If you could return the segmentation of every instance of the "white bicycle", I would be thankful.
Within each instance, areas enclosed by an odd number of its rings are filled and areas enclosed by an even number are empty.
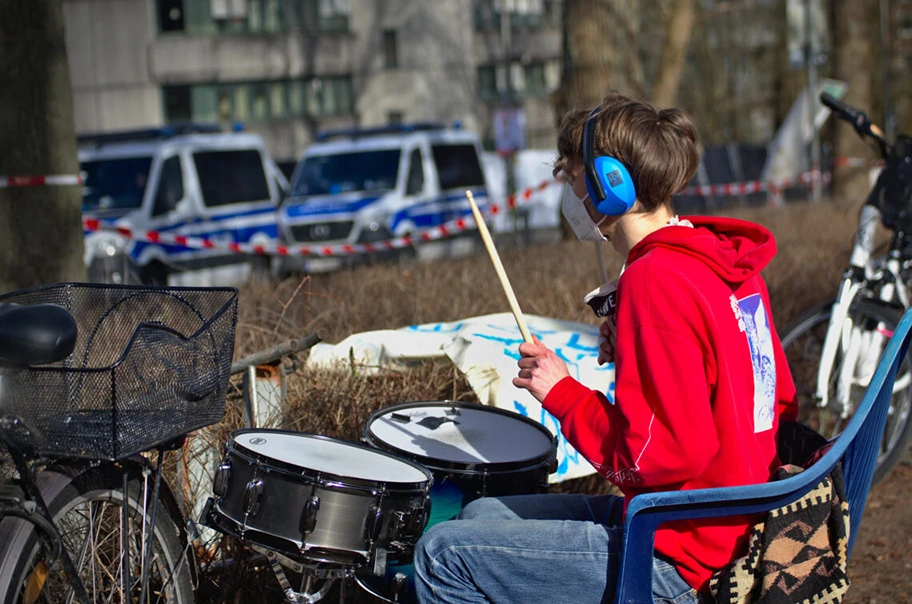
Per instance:
[[[842,432],[861,400],[887,344],[904,311],[910,306],[909,282],[912,268],[912,139],[901,134],[893,145],[887,142],[882,131],[870,121],[865,113],[843,104],[824,92],[820,99],[838,117],[852,124],[860,136],[874,141],[884,161],[884,168],[860,213],[858,230],[848,267],[845,271],[835,299],[805,311],[784,330],[781,338],[798,391],[799,420],[829,439]],[[873,481],[877,483],[887,476],[906,453],[910,435],[910,409],[912,405],[912,375],[907,357],[897,377]],[[893,233],[887,254],[877,254],[874,248],[875,232],[879,221]]]

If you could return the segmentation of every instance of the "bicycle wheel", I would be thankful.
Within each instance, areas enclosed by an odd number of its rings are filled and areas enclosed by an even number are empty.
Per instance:
[[[124,493],[122,468],[102,464],[71,475],[66,469],[45,471],[39,474],[38,483],[63,542],[82,578],[91,602],[138,602],[141,594],[140,579],[143,550],[143,500],[150,506],[153,491],[151,478],[146,482],[137,466],[130,473],[127,494]],[[48,554],[32,524],[16,518],[5,518],[0,524],[0,592],[4,603],[74,602],[68,580],[58,564],[53,567],[46,559]],[[182,545],[179,524],[160,498],[152,539],[151,556],[145,602],[193,603],[189,546]],[[131,584],[129,597],[122,597],[122,507],[129,505],[131,524],[128,535]]]
[[[846,355],[841,342],[829,380],[829,402],[825,408],[820,408],[816,397],[818,368],[834,301],[805,311],[784,330],[781,339],[796,386],[799,406],[799,421],[816,430],[827,439],[831,439],[843,430],[862,398],[889,339],[899,322],[902,315],[898,310],[873,301],[857,300],[851,306],[848,315],[854,325],[860,329],[861,341],[868,343],[867,347],[857,356],[858,360],[851,369],[851,383],[848,409],[846,414],[836,395],[837,383]],[[910,364],[907,356],[898,372],[877,463],[873,477],[873,484],[880,482],[888,475],[904,455],[911,435],[910,414],[912,399]]]

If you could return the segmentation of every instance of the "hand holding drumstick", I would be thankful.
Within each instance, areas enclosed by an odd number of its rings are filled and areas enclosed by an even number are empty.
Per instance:
[[[527,389],[535,398],[541,402],[554,385],[569,374],[565,363],[556,354],[541,343],[539,339],[531,335],[526,325],[512,289],[483,218],[470,191],[465,191],[482,238],[509,302],[515,319],[524,340],[519,349],[521,357],[518,363],[520,370],[518,376],[512,380],[515,387]]]

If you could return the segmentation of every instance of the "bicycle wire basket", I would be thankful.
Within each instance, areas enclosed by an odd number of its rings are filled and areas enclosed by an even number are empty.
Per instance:
[[[31,304],[54,303],[68,310],[77,323],[77,341],[74,351],[61,362],[18,369],[2,376],[2,415],[19,417],[33,435],[32,444],[42,456],[117,460],[171,441],[191,431],[218,422],[223,415],[234,345],[234,335],[237,318],[237,289],[226,288],[147,287],[67,283],[24,290],[0,296],[0,303]]]

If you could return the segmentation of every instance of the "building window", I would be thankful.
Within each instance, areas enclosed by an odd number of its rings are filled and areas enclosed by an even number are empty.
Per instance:
[[[156,0],[159,16],[159,28],[161,32],[183,31],[194,34],[272,33],[301,30],[315,33],[348,31],[352,0]]]
[[[402,111],[394,110],[388,111],[388,118],[387,120],[389,124],[394,125],[400,124],[404,121],[404,116]]]
[[[165,32],[184,31],[184,19],[183,0],[159,0],[157,4],[158,12],[158,20],[160,31]]]
[[[473,16],[476,30],[499,30],[501,26],[500,21],[503,14],[508,14],[511,29],[527,29],[531,30],[560,27],[562,15],[561,10],[562,0],[473,0]]]
[[[233,122],[265,122],[305,116],[317,118],[346,115],[353,113],[354,103],[352,82],[350,76],[334,76],[323,78],[313,78],[304,80],[182,85],[163,87],[163,98],[165,117],[168,122],[187,121],[228,123]]]
[[[542,61],[525,65],[523,69],[523,77],[526,93],[532,95],[542,95],[548,92],[545,76],[545,65]]]
[[[384,30],[382,34],[382,43],[384,67],[388,69],[394,69],[398,67],[397,44],[396,32],[393,30]]]
[[[478,67],[477,73],[478,87],[478,99],[485,101],[491,101],[500,99],[506,94],[507,76],[510,81],[510,96],[516,98],[525,98],[545,95],[555,91],[559,83],[560,66],[557,60],[551,61],[536,61],[527,63],[511,62],[509,72],[501,65],[485,65]]]
[[[493,100],[497,98],[499,93],[497,84],[496,69],[494,66],[482,66],[478,68],[478,97],[482,100]]]
[[[172,86],[164,88],[164,108],[165,114],[170,122],[190,121],[192,116],[191,105],[190,88],[185,86]]]

